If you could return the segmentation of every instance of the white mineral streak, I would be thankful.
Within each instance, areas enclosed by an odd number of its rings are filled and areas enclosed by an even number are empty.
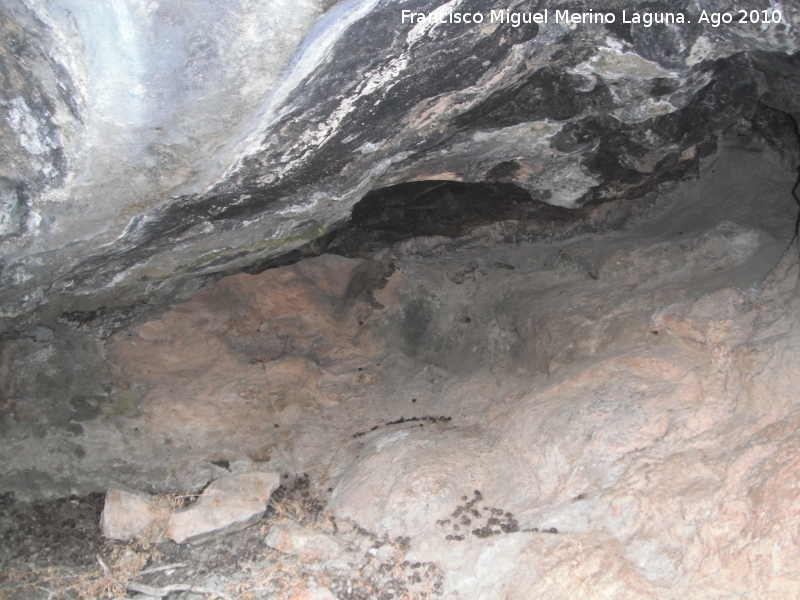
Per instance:
[[[265,148],[265,135],[270,126],[292,107],[284,107],[284,111],[278,112],[290,94],[315,68],[326,60],[336,42],[348,27],[368,14],[377,4],[378,0],[349,0],[333,7],[311,28],[291,64],[275,89],[271,91],[267,100],[259,111],[256,122],[250,122],[243,138],[235,142],[227,152],[227,158],[221,159],[221,164],[227,166],[226,170],[206,185],[209,186],[226,178],[241,167],[241,161],[248,156],[256,154]]]
[[[493,163],[515,161],[521,166],[514,178],[515,183],[529,189],[549,192],[548,204],[570,208],[575,207],[575,202],[600,181],[590,174],[579,160],[580,152],[570,153],[559,152],[550,147],[550,141],[562,128],[563,124],[547,121],[537,121],[499,129],[478,131],[443,150],[417,162],[412,168],[392,174],[392,178],[435,179],[448,179],[465,180],[466,176],[459,174],[459,165],[470,164],[470,157],[479,156],[486,158],[491,157]]]
[[[323,8],[318,1],[244,0],[233,4],[217,0],[188,0],[179,4],[144,0],[125,0],[88,3],[77,0],[20,0],[19,16],[29,9],[35,17],[17,17],[42,28],[49,64],[42,62],[42,69],[62,68],[75,88],[67,100],[78,109],[79,119],[71,114],[66,102],[56,101],[51,119],[59,129],[46,137],[17,100],[5,120],[17,133],[22,146],[35,157],[44,157],[50,148],[61,148],[70,168],[60,185],[49,188],[34,199],[35,203],[60,204],[50,218],[59,224],[48,236],[37,237],[24,252],[46,251],[78,239],[94,239],[99,247],[114,241],[129,221],[132,203],[140,214],[172,194],[191,193],[205,188],[236,160],[224,156],[225,145],[236,141],[238,130],[251,132],[252,117],[277,85],[276,98],[289,93],[325,56],[325,51],[304,53],[296,62],[288,77],[283,72]],[[321,27],[316,35],[330,47],[343,29]],[[68,90],[52,83],[56,69],[41,79],[53,99]],[[32,162],[35,168],[50,177],[52,165]],[[366,2],[355,19],[367,13],[375,2]]]
[[[25,102],[23,98],[18,97],[10,100],[11,107],[6,116],[6,120],[11,128],[18,136],[21,146],[25,148],[29,153],[37,155],[44,154],[57,145],[49,140],[46,132],[41,129],[40,124],[30,109]]]
[[[353,93],[342,99],[339,105],[325,121],[319,123],[316,129],[308,131],[302,136],[298,143],[288,150],[280,159],[286,163],[275,171],[277,177],[284,175],[304,159],[309,150],[320,148],[337,132],[342,122],[354,109],[362,98],[391,89],[399,80],[401,74],[409,66],[411,53],[420,40],[435,27],[436,21],[426,19],[414,26],[406,36],[407,46],[403,52],[384,66],[372,70],[363,79]],[[438,17],[446,14],[458,5],[461,0],[452,0],[431,13]]]
[[[619,49],[602,47],[598,49],[597,53],[586,61],[574,67],[573,72],[584,75],[596,74],[608,79],[616,79],[632,77],[649,79],[667,77],[673,77],[677,75],[664,69],[657,64],[644,58],[633,52],[624,52]]]
[[[18,225],[16,216],[18,199],[15,191],[2,190],[0,193],[0,235],[8,235],[14,232],[18,229]]]

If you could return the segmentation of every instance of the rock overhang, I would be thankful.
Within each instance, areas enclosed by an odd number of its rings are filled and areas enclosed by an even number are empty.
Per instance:
[[[312,25],[324,6],[304,2],[281,29],[275,7],[265,1],[252,11],[211,2],[197,4],[203,15],[184,15],[155,3],[127,2],[125,15],[106,15],[115,27],[139,13],[146,16],[118,52],[128,53],[103,70],[92,70],[111,26],[80,15],[68,26],[53,16],[63,1],[45,9],[17,1],[5,14],[6,44],[4,56],[22,83],[4,88],[4,138],[13,163],[3,175],[2,328],[7,331],[41,322],[127,321],[224,275],[263,265],[334,230],[369,191],[411,181],[441,180],[514,185],[540,201],[569,209],[613,199],[641,197],[661,183],[693,176],[702,160],[715,154],[718,135],[743,119],[780,146],[798,113],[797,5],[785,4],[780,23],[718,26],[697,21],[702,11],[732,11],[722,2],[647,5],[650,12],[685,13],[688,23],[646,26],[622,22],[622,11],[644,10],[626,2],[608,2],[604,9],[617,15],[614,23],[555,23],[555,10],[575,10],[561,2],[521,4],[517,11],[551,11],[548,24],[491,23],[490,11],[508,8],[495,2],[344,2],[332,7]],[[442,16],[453,10],[488,15],[481,25],[402,21],[402,9]],[[129,78],[137,112],[121,116],[108,67]],[[187,128],[227,103],[238,107],[209,130]],[[155,143],[153,139],[193,138],[192,145]],[[235,65],[236,69],[215,81],[199,84]],[[100,168],[103,153],[119,168]],[[255,64],[261,55],[272,57],[269,65]],[[113,153],[121,144],[128,158]],[[134,116],[147,120],[147,132]],[[214,15],[214,26],[200,17]],[[31,108],[38,97],[42,110]]]

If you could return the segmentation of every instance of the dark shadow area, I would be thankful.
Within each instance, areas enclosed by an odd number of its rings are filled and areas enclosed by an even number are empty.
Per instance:
[[[369,192],[353,209],[351,219],[330,246],[345,254],[383,245],[388,246],[413,237],[442,236],[453,238],[464,236],[473,228],[507,220],[571,221],[577,219],[576,211],[550,205],[532,197],[529,192],[513,184],[484,182],[472,183],[433,180],[403,183]]]
[[[551,223],[562,224],[584,220],[585,210],[573,210],[551,205],[531,196],[528,191],[510,183],[488,182],[471,183],[436,180],[425,180],[398,184],[372,191],[354,206],[350,219],[333,228],[326,234],[288,253],[262,261],[246,270],[250,273],[258,273],[268,269],[292,264],[304,258],[330,253],[351,257],[362,257],[376,250],[390,247],[400,242],[417,237],[443,236],[455,239],[464,236],[477,227],[504,221]]]

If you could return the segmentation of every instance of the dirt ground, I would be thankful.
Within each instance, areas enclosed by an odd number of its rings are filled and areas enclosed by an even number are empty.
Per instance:
[[[377,537],[351,523],[336,520],[327,513],[307,477],[300,477],[290,487],[279,486],[259,524],[201,546],[178,545],[168,541],[156,546],[103,539],[98,525],[103,506],[102,493],[29,503],[16,502],[12,493],[0,496],[0,597],[9,600],[75,598],[139,598],[168,597],[172,599],[218,598],[325,598],[318,590],[326,587],[342,600],[433,598],[440,594],[442,574],[433,563],[411,563],[402,559],[409,545],[406,538],[389,539]],[[271,528],[292,522],[331,535],[347,547],[347,569],[333,567],[314,554],[289,555],[264,544]]]

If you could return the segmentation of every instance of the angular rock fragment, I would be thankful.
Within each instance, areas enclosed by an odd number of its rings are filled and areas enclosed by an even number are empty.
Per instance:
[[[151,542],[158,542],[166,540],[166,527],[169,516],[169,510],[155,504],[150,496],[121,488],[111,488],[107,491],[103,511],[101,515],[100,526],[102,534],[107,538],[124,541],[139,539]]]
[[[208,486],[195,504],[186,509],[174,512],[168,520],[167,535],[176,543],[201,544],[218,538],[230,533],[242,530],[255,523],[266,512],[266,505],[272,493],[280,485],[280,476],[275,473],[251,473],[223,478],[215,481]]]
[[[342,547],[334,538],[328,535],[300,525],[296,523],[287,523],[289,524],[272,527],[265,541],[268,546],[286,554],[310,554],[319,555],[320,559],[324,561],[335,557],[342,552]]]
[[[315,584],[298,593],[297,600],[338,600],[338,597],[333,594],[328,587],[317,587]]]

